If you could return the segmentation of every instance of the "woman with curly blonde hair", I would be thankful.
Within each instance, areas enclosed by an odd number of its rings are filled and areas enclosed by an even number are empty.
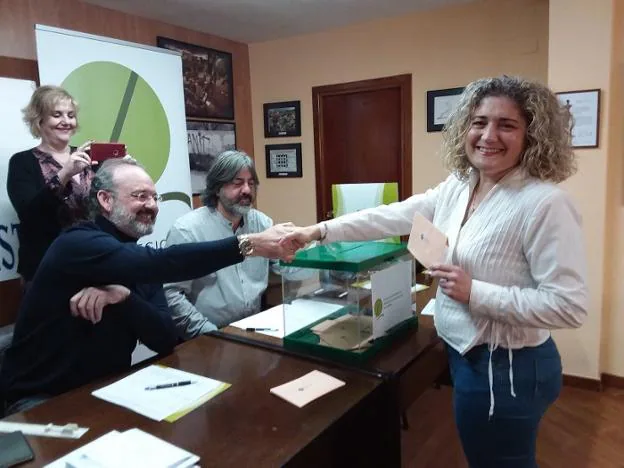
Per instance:
[[[580,216],[570,196],[556,184],[575,173],[575,159],[570,144],[570,114],[546,86],[520,78],[504,76],[474,81],[465,88],[455,112],[449,118],[444,131],[443,159],[452,174],[436,187],[404,201],[351,214],[299,229],[282,240],[298,246],[314,240],[332,241],[377,239],[410,233],[414,213],[422,214],[447,236],[449,245],[444,259],[429,268],[432,277],[439,279],[434,315],[437,332],[446,343],[454,389],[453,397],[456,423],[464,451],[470,467],[536,467],[536,440],[539,423],[546,410],[558,397],[562,381],[561,359],[551,336],[552,329],[581,327],[587,313],[586,263]]]

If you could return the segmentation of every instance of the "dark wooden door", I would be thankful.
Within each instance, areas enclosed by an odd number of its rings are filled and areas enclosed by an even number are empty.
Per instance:
[[[321,221],[332,217],[331,185],[341,183],[398,182],[400,199],[404,199],[411,194],[411,74],[392,77],[318,87],[313,88],[317,202],[317,220]]]

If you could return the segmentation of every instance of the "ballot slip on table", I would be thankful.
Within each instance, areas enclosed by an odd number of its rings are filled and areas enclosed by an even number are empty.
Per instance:
[[[46,468],[182,468],[192,467],[200,460],[198,456],[145,432],[135,428],[124,432],[112,431],[62,457],[50,464],[46,465]]]
[[[94,391],[91,395],[129,409],[149,418],[158,421],[165,420],[169,422],[173,422],[230,387],[230,384],[165,366],[151,365],[132,374],[112,384]],[[191,380],[192,384],[152,390],[147,389],[160,385]]]
[[[345,382],[317,370],[314,370],[299,378],[276,387],[270,389],[271,393],[279,397],[300,408],[320,397],[345,385]]]

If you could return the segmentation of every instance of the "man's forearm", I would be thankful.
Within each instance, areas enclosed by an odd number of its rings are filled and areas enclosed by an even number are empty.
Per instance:
[[[165,294],[178,335],[182,339],[187,340],[205,333],[208,333],[218,328],[204,316],[188,299],[184,291],[175,285],[165,285]]]
[[[177,336],[175,326],[170,314],[161,290],[160,294],[162,297],[154,297],[151,301],[144,298],[134,292],[130,294],[124,303],[127,315],[140,341],[153,350],[163,354],[171,352],[177,343]]]

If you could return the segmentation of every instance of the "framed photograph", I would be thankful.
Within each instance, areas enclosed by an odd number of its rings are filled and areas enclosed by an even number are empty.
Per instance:
[[[284,102],[264,103],[264,124],[265,138],[278,137],[301,136],[301,126],[300,101],[288,101]]]
[[[235,123],[199,121],[187,121],[187,128],[188,148],[191,178],[192,193],[195,195],[202,193],[205,189],[205,181],[206,175],[215,157],[224,151],[228,150],[232,150],[236,148],[235,130]]]
[[[186,114],[187,118],[224,119],[234,120],[232,54],[226,52],[190,44],[159,36],[157,40],[157,46],[182,53],[183,82]]]
[[[600,93],[600,89],[591,89],[587,90],[581,90],[556,93],[563,106],[572,114],[573,120],[571,129],[572,137],[572,146],[575,148],[597,148],[599,144]]]
[[[301,143],[294,143],[290,144],[265,145],[266,161],[266,178],[296,177],[302,177],[302,168]]]
[[[464,87],[451,88],[438,90],[427,91],[427,132],[438,132],[442,130],[448,118],[455,108],[464,89]]]

